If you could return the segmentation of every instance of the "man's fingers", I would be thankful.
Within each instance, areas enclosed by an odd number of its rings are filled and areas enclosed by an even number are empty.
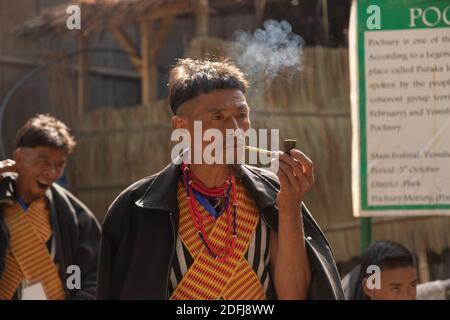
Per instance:
[[[0,162],[0,172],[16,171],[16,165],[15,161],[9,159]]]
[[[284,153],[280,155],[280,162],[282,162],[290,166],[291,168],[291,170],[295,177],[296,176],[300,176],[303,172],[302,164],[298,161],[297,161],[291,156],[287,154]]]
[[[287,175],[283,169],[282,171],[280,164],[278,164],[278,169],[277,173],[276,173],[280,181],[280,185],[281,187],[284,186],[290,187],[291,184],[289,179]]]
[[[15,161],[10,159],[5,159],[7,160],[0,161],[0,167],[14,165],[15,163]]]
[[[279,167],[282,172],[284,173],[288,180],[291,187],[297,188],[299,189],[300,187],[299,182],[296,176],[293,175],[293,173],[292,168],[288,165],[280,161]]]
[[[309,189],[312,184],[307,177],[303,172],[297,172],[295,176],[294,174],[293,176],[292,169],[290,169],[290,173],[295,179],[295,185],[300,189],[304,191],[309,190]]]
[[[313,184],[315,180],[314,173],[314,168],[313,163],[304,153],[297,149],[293,149],[290,151],[291,157],[296,162],[297,162],[301,164],[302,170],[307,180],[311,185]]]
[[[0,169],[6,168],[15,167],[16,163],[14,160],[7,159],[7,160],[0,161]]]
[[[286,162],[282,161],[280,156],[279,166],[282,168],[286,175],[290,178],[290,182],[292,186],[297,186],[303,190],[308,190],[314,182],[313,176],[308,176],[302,171],[302,167],[299,161],[296,161],[291,157],[285,154],[283,156],[283,160],[286,160]]]
[[[314,170],[312,165],[310,168],[303,171],[302,172],[299,176],[299,178],[304,179],[303,181],[308,181],[306,182],[310,185],[313,185],[315,180],[314,175]],[[303,168],[305,168],[304,165]]]
[[[314,181],[313,175],[308,176],[304,173],[302,164],[292,156],[280,152],[277,162],[278,171],[277,175],[281,178],[281,177],[286,178],[288,183],[290,187],[294,188],[298,193],[302,190],[307,190],[310,188]],[[312,175],[312,167],[309,164],[310,171]],[[286,183],[280,179],[280,183]]]
[[[306,156],[303,152],[297,149],[293,149],[290,151],[290,155],[302,164],[305,170],[305,174],[308,175],[312,174],[313,170],[313,163],[311,159]]]

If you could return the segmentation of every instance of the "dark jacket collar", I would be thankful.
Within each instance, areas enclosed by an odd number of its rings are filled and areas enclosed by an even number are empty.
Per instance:
[[[135,204],[146,209],[159,210],[174,212],[178,212],[177,193],[177,186],[181,171],[180,165],[172,162],[169,165],[156,175],[146,190],[144,194]],[[254,200],[260,212],[268,207],[274,207],[276,203],[276,198],[278,191],[278,185],[275,179],[271,178],[267,173],[262,173],[261,169],[245,165],[242,165],[237,168],[237,178],[241,180],[247,190]]]

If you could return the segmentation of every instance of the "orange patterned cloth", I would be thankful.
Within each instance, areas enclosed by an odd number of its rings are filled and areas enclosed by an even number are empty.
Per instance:
[[[50,238],[52,234],[49,218],[49,212],[46,207],[46,203],[44,199],[33,202],[25,213],[19,203],[9,206],[4,206],[4,218],[10,234],[10,248],[7,252],[5,258],[5,269],[0,280],[0,300],[8,300],[12,299],[20,284],[24,280],[29,283],[41,282],[48,299],[55,300],[65,299],[65,294],[61,280],[59,276],[57,268],[50,255],[47,248],[46,243]]]
[[[199,237],[189,212],[189,206],[185,188],[180,180],[178,187],[178,201],[180,212],[180,218],[179,235],[182,241],[194,259],[194,262],[182,279],[171,296],[172,300],[213,300],[217,299],[242,300],[258,300],[267,299],[262,285],[254,271],[246,260],[244,256],[259,220],[259,213],[254,202],[241,183],[236,182],[237,196],[237,234],[236,245],[232,255],[223,262],[215,259],[208,251]],[[208,238],[213,246],[219,248],[223,247],[227,236],[227,219],[225,213],[216,219],[212,218],[201,205],[200,210],[206,221],[205,229],[208,234]]]

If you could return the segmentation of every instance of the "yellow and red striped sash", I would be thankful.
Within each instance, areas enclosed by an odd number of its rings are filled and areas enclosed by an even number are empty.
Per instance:
[[[194,259],[193,263],[180,282],[171,296],[172,300],[207,300],[224,299],[235,300],[239,299],[246,300],[259,300],[266,299],[265,293],[261,283],[256,274],[244,257],[259,220],[259,214],[254,202],[248,194],[243,185],[237,182],[237,236],[235,250],[229,258],[222,262],[215,259],[208,251],[199,237],[189,212],[189,206],[183,184],[179,181],[178,188],[178,200],[180,215],[179,235],[182,241]],[[208,238],[213,246],[218,248],[223,247],[226,240],[227,230],[227,222],[225,213],[215,220],[210,216],[204,208],[200,206],[200,211],[207,220],[205,228],[208,234]]]
[[[10,234],[10,248],[6,254],[5,259],[5,269],[0,280],[0,300],[8,300],[12,298],[22,280],[26,280],[29,283],[41,282],[45,291],[47,298],[52,300],[65,299],[64,289],[56,267],[46,247],[46,243],[51,237],[51,228],[49,220],[49,213],[46,207],[45,200],[33,202],[25,213],[18,202],[11,206],[4,207],[4,218]]]

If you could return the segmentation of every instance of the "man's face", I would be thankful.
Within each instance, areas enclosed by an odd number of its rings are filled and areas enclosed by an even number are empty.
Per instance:
[[[401,267],[393,269],[385,270],[381,271],[381,288],[377,289],[369,289],[366,284],[366,280],[363,281],[363,285],[364,293],[372,300],[415,300],[417,291],[416,288],[418,281],[416,268],[412,267]]]
[[[36,148],[20,147],[14,153],[14,159],[16,163],[18,175],[17,184],[17,188],[20,196],[26,201],[33,201],[45,196],[45,192],[53,183],[59,179],[63,172],[66,162],[66,153],[61,149],[46,147],[34,147]]]
[[[223,144],[223,149],[234,148],[235,156],[237,147],[234,139],[228,139],[228,146],[226,135],[228,129],[236,130],[239,129],[246,131],[250,128],[249,109],[244,95],[239,89],[223,89],[219,90],[214,90],[208,93],[199,95],[195,98],[188,101],[182,105],[177,116],[173,117],[172,122],[174,129],[188,129],[194,142],[194,121],[202,121],[202,133],[209,129],[217,129],[221,132],[224,139]],[[212,142],[210,141],[203,141],[202,146],[202,150]]]

